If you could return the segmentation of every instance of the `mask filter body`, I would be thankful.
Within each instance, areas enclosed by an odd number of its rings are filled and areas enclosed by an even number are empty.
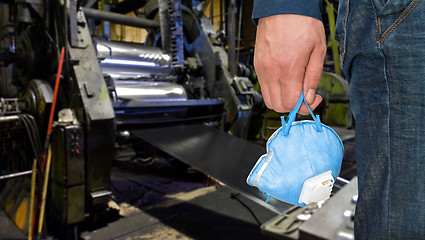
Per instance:
[[[296,114],[304,101],[308,107],[302,93],[295,109],[289,114],[287,122],[282,116],[282,127],[275,131],[268,141],[266,147],[267,153],[261,156],[251,171],[247,179],[247,183],[252,186],[256,187],[265,194],[268,198],[273,197],[281,201],[300,206],[305,206],[312,202],[317,202],[329,198],[334,183],[340,172],[344,151],[342,141],[333,129],[321,123],[319,116],[314,116],[310,108],[309,109],[314,121],[306,121],[294,122]]]

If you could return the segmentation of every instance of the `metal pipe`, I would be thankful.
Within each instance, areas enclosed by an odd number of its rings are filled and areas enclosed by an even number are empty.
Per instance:
[[[89,8],[85,8],[83,7],[82,9],[84,13],[87,18],[91,18],[99,20],[107,21],[119,24],[136,27],[145,28],[159,28],[160,26],[159,22],[157,21],[147,19],[138,17],[132,17],[120,14],[109,12],[102,11],[94,9]]]
[[[19,117],[14,115],[12,116],[0,116],[0,123],[4,123],[18,121],[19,119]]]
[[[228,67],[231,78],[234,78],[236,75],[236,62],[235,49],[236,51],[235,40],[235,11],[236,2],[235,0],[231,0],[229,3],[228,12]]]
[[[214,3],[213,5],[214,1],[212,0],[210,2],[210,21],[213,26],[214,26]]]
[[[31,174],[34,171],[30,170],[29,170],[27,171],[14,173],[0,176],[0,180],[1,180],[17,177]]]
[[[219,28],[219,32],[220,34],[223,30],[223,0],[219,0],[220,2],[220,21]]]
[[[163,52],[167,54],[171,54],[172,53],[171,40],[170,20],[169,11],[169,4],[168,0],[158,0],[159,17],[160,21],[161,31],[161,40]]]
[[[241,30],[242,24],[243,4],[243,0],[240,0],[239,10],[238,12],[239,16],[238,29],[237,48],[236,59],[236,63],[234,64],[238,65],[239,63],[240,50],[241,38],[241,34],[242,28]]]

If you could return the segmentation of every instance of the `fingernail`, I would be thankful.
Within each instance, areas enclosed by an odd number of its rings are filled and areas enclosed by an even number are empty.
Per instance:
[[[315,98],[316,92],[314,89],[309,89],[306,96],[306,100],[308,104],[312,104],[313,103]]]

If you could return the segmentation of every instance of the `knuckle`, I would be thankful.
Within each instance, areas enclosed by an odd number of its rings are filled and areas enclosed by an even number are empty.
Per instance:
[[[287,112],[286,109],[287,108],[281,107],[274,107],[273,109],[274,111],[279,113],[283,113]]]
[[[326,56],[327,48],[325,44],[323,44],[320,49],[320,51],[322,55],[322,57],[325,57]]]
[[[270,64],[268,60],[268,58],[256,57],[254,57],[254,67],[258,72],[258,69],[267,69]]]
[[[322,73],[319,71],[309,71],[305,73],[305,79],[310,80],[316,80],[321,78]]]
[[[273,104],[272,106],[271,102],[266,99],[265,98],[264,102],[267,108],[272,109],[274,109]]]

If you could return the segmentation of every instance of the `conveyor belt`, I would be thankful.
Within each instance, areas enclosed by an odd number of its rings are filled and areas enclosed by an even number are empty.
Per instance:
[[[265,153],[265,148],[230,135],[216,129],[199,124],[197,125],[185,125],[137,130],[133,130],[131,133],[172,156],[219,180],[250,198],[260,204],[278,213],[284,212],[293,206],[272,198],[267,204],[265,201],[266,197],[256,188],[250,186],[246,183],[246,179],[251,169],[259,157]]]

